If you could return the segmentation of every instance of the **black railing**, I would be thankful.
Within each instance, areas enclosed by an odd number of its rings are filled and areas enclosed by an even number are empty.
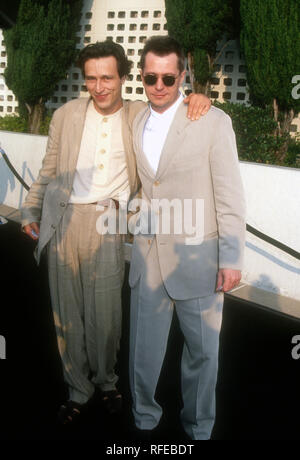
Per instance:
[[[268,236],[246,223],[246,227],[247,231],[253,234],[257,237],[263,240],[285,252],[297,259],[300,260],[300,253],[291,248],[275,239]]]
[[[30,188],[23,179],[18,173],[11,163],[4,150],[0,147],[0,152],[2,155],[4,160],[11,171],[21,184],[24,188],[28,191]]]
[[[259,238],[276,247],[286,253],[299,260],[300,260],[300,253],[275,239],[266,235],[248,224],[246,224],[246,230],[254,235]],[[23,179],[14,168],[3,149],[0,146],[0,151],[7,165],[16,178],[17,178],[24,188],[28,191],[30,187],[26,183]]]

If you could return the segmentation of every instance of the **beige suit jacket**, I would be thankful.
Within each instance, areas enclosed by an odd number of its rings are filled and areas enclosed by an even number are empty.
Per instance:
[[[22,226],[37,221],[40,225],[40,235],[36,249],[35,256],[38,262],[42,251],[54,233],[65,211],[71,193],[80,147],[88,104],[91,98],[81,98],[69,102],[55,111],[50,126],[46,153],[37,179],[32,185],[21,210],[22,220]],[[123,100],[122,123],[122,132],[130,185],[131,197],[135,194],[139,186],[139,181],[136,170],[136,164],[132,144],[132,124],[136,114],[146,105],[140,101],[132,102]]]
[[[245,205],[235,138],[230,117],[219,109],[212,107],[207,114],[196,121],[190,121],[186,115],[187,107],[182,102],[176,113],[165,142],[156,175],[152,170],[142,149],[142,137],[145,124],[150,114],[149,107],[141,111],[136,117],[133,127],[138,173],[142,184],[143,200],[150,204],[152,200],[175,199],[192,201],[193,212],[196,213],[196,200],[203,200],[204,206],[203,223],[203,239],[201,243],[183,230],[181,234],[156,234],[156,239],[151,235],[138,234],[135,238],[132,254],[129,282],[133,288],[145,268],[145,260],[152,242],[157,245],[158,256],[162,276],[166,289],[172,298],[183,300],[210,295],[215,292],[217,272],[219,268],[242,269],[245,233]]]

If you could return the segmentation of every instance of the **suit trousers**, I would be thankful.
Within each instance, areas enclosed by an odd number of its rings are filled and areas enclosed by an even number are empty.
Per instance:
[[[140,429],[152,429],[157,426],[162,415],[162,409],[155,399],[155,393],[165,354],[174,306],[178,316],[180,327],[184,337],[184,344],[181,362],[181,383],[183,402],[183,408],[181,412],[182,425],[189,436],[193,439],[200,440],[209,439],[215,421],[215,390],[217,378],[218,364],[219,334],[221,328],[223,304],[224,297],[222,293],[214,293],[210,296],[184,300],[177,300],[170,297],[164,285],[161,275],[157,250],[156,238],[154,239],[146,259],[144,268],[139,280],[132,290],[131,297],[130,366],[130,384],[133,401],[133,413],[136,425]]]
[[[64,374],[64,378],[69,390],[69,398],[79,403],[84,403],[93,395],[96,386],[105,391],[114,389],[118,378],[114,371],[121,334],[121,292],[124,276],[123,236],[118,234],[99,234],[96,228],[97,219],[104,211],[100,212],[96,210],[96,204],[68,204],[63,217],[47,248],[50,292],[59,351],[61,356]]]

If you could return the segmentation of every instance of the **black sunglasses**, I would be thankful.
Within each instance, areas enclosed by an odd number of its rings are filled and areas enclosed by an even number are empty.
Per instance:
[[[151,86],[155,85],[158,79],[157,75],[149,74],[143,77],[144,79],[144,81],[147,86]],[[168,75],[162,77],[162,80],[165,86],[170,87],[174,85],[176,80],[177,79],[179,75],[175,77],[176,76],[168,76]]]

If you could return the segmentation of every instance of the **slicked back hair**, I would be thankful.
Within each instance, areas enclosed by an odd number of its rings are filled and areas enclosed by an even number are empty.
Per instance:
[[[145,64],[145,60],[147,53],[151,52],[159,56],[165,56],[174,53],[177,55],[178,61],[178,68],[181,74],[184,69],[184,62],[185,58],[183,50],[180,44],[176,40],[171,37],[167,36],[153,36],[146,41],[141,55],[140,66],[142,70],[144,70]]]

